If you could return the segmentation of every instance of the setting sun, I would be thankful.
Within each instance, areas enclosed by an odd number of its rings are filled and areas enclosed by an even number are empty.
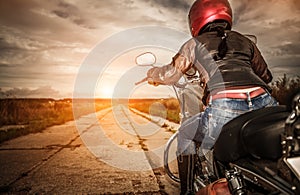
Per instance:
[[[105,87],[100,88],[100,92],[99,92],[101,97],[107,98],[111,98],[113,93],[113,87],[109,86],[105,86]]]

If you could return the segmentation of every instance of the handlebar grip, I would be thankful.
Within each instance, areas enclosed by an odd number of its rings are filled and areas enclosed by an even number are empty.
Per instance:
[[[146,77],[141,80],[135,83],[135,85],[138,85],[142,83],[147,81],[148,79],[148,77]]]

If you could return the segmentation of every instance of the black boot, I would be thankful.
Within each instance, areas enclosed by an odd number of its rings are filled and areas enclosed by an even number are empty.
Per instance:
[[[193,192],[193,186],[194,172],[194,168],[195,156],[193,155],[179,155],[177,158],[179,175],[181,188],[181,195],[191,194],[195,194]]]

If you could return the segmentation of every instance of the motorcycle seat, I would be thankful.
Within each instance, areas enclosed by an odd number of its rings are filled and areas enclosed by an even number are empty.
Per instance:
[[[274,106],[272,107],[267,107],[249,112],[241,115],[235,118],[224,125],[218,138],[214,146],[214,155],[217,160],[224,162],[233,162],[239,159],[249,156],[259,159],[263,159],[276,160],[282,156],[281,135],[284,131],[285,121],[290,113],[285,106]]]

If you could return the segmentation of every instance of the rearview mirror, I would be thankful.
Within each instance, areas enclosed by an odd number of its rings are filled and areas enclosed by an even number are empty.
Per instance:
[[[149,52],[145,52],[147,53],[144,53],[136,57],[135,61],[137,65],[142,66],[153,66],[156,62],[156,57],[153,53]]]

